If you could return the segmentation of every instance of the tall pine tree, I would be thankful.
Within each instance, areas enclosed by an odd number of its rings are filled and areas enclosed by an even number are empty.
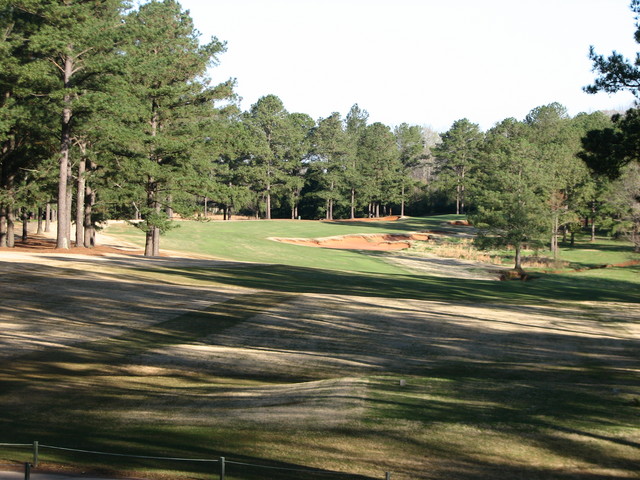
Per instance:
[[[169,213],[174,205],[174,194],[185,191],[194,180],[192,163],[201,160],[195,158],[196,144],[206,141],[199,126],[212,115],[214,100],[231,95],[231,82],[211,88],[205,75],[207,68],[217,62],[217,55],[224,51],[224,44],[214,38],[205,45],[199,45],[199,34],[194,28],[192,18],[173,0],[147,2],[127,17],[126,30],[129,37],[124,50],[127,84],[124,98],[132,115],[128,121],[136,137],[128,154],[125,175],[144,190],[145,204],[141,210],[143,221],[140,225],[146,233],[145,256],[159,256],[160,234],[171,226]]]

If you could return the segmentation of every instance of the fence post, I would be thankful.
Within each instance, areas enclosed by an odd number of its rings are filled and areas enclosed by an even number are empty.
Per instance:
[[[24,480],[30,480],[30,468],[31,466],[29,462],[25,462],[25,471]]]
[[[391,480],[391,472],[386,472],[385,476],[385,480]]]
[[[225,457],[220,457],[220,480],[225,480]]]
[[[38,441],[34,441],[33,444],[33,466],[37,468],[38,466],[39,445],[39,443]]]

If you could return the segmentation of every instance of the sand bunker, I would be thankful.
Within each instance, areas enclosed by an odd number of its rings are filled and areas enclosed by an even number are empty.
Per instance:
[[[428,232],[417,232],[419,233],[397,234],[359,234],[335,236],[311,239],[307,238],[281,238],[273,237],[269,239],[285,243],[307,246],[338,249],[368,250],[383,251],[400,250],[405,249],[410,247],[412,241],[426,241],[430,240],[434,237]]]

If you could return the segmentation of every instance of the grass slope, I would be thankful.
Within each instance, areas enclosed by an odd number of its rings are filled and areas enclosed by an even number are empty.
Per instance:
[[[401,270],[377,259],[373,256],[355,252],[323,249],[286,244],[269,240],[272,237],[303,238],[312,238],[363,233],[389,233],[447,229],[453,232],[460,231],[460,227],[444,226],[443,222],[457,217],[452,215],[422,219],[413,219],[396,222],[343,222],[283,221],[195,222],[191,221],[177,222],[178,228],[169,231],[160,241],[163,249],[211,255],[216,258],[249,262],[284,264],[291,266],[373,273],[397,273]],[[118,224],[108,227],[107,234],[120,236],[140,245],[144,244],[142,233],[126,224]]]
[[[29,353],[7,356],[0,364],[0,442],[31,442],[113,452],[207,458],[224,456],[238,463],[228,465],[227,479],[293,478],[381,478],[390,470],[394,479],[447,479],[478,480],[488,478],[579,480],[639,478],[640,431],[638,266],[547,275],[530,282],[503,282],[431,277],[408,272],[386,262],[386,255],[307,248],[268,241],[267,236],[312,237],[379,231],[442,230],[443,217],[390,223],[246,222],[184,224],[163,240],[163,247],[261,263],[253,264],[127,260],[97,263],[90,272],[68,261],[65,269],[19,264],[0,280],[10,314],[0,313],[1,339],[20,338],[18,325],[39,325],[45,315],[70,334],[91,331],[93,337],[66,345],[63,338]],[[212,478],[217,470],[217,463],[169,463],[78,455],[42,448],[44,463],[63,462],[164,478]],[[629,246],[605,242],[562,252],[574,264],[616,263],[631,256]],[[46,286],[55,275],[74,287],[46,296]],[[25,453],[4,448],[0,457],[23,462]],[[121,330],[107,334],[91,330],[105,322]],[[80,305],[91,297],[87,319],[79,318]],[[137,235],[124,227],[110,228],[108,234]],[[284,470],[262,470],[242,463],[269,465]],[[133,308],[132,301],[141,302],[150,299],[144,308]],[[36,303],[28,293],[40,291]],[[312,467],[316,473],[297,472]]]
[[[560,273],[548,275],[541,273],[535,282],[501,282],[433,277],[416,274],[385,261],[391,254],[380,252],[346,251],[291,245],[272,241],[269,237],[312,238],[359,233],[396,233],[422,231],[450,232],[454,235],[469,232],[469,228],[446,225],[447,221],[461,218],[455,214],[390,222],[305,222],[289,221],[179,222],[180,227],[170,231],[162,241],[165,249],[210,255],[221,259],[261,263],[257,265],[171,269],[170,276],[182,275],[186,281],[218,282],[225,284],[290,292],[325,293],[348,293],[378,297],[434,299],[481,302],[485,301],[530,302],[541,299],[552,300],[640,301],[640,265],[576,272],[569,268]],[[573,267],[583,269],[608,264],[620,264],[636,258],[628,244],[603,240],[596,244],[586,243],[571,249],[563,248],[561,254]],[[108,233],[143,244],[142,234],[129,225],[110,226]],[[155,267],[150,273],[159,274]]]

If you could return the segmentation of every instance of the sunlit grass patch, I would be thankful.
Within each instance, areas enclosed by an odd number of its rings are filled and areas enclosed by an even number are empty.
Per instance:
[[[389,470],[394,480],[499,478],[577,480],[588,478],[633,478],[638,470],[640,391],[637,383],[640,315],[638,266],[545,274],[525,283],[425,275],[387,264],[389,256],[304,248],[278,249],[261,237],[279,232],[292,236],[320,236],[332,231],[418,230],[442,224],[441,219],[409,219],[384,225],[279,222],[209,223],[191,233],[177,228],[182,244],[202,256],[212,248],[237,256],[235,260],[121,257],[95,263],[68,260],[28,270],[28,282],[20,285],[21,263],[2,279],[4,300],[16,314],[0,316],[13,328],[0,331],[3,341],[13,337],[15,351],[0,363],[0,429],[6,439],[112,452],[217,459],[221,456],[241,462],[293,469],[314,468],[324,470],[305,479],[340,478],[339,471],[379,480]],[[42,460],[140,477],[208,479],[218,476],[215,464],[173,464],[147,460],[135,461],[42,450]],[[271,471],[230,466],[226,477],[233,480],[298,479],[301,474],[285,470],[270,477]],[[22,350],[17,328],[26,341],[26,332],[50,340]],[[602,249],[614,255],[629,253],[626,245],[605,243]],[[60,283],[51,285],[59,265],[74,265]],[[53,341],[53,330],[78,337],[74,342]],[[0,456],[21,461],[26,458],[4,449]],[[263,261],[238,262],[250,251]],[[220,235],[213,244],[205,238]]]

